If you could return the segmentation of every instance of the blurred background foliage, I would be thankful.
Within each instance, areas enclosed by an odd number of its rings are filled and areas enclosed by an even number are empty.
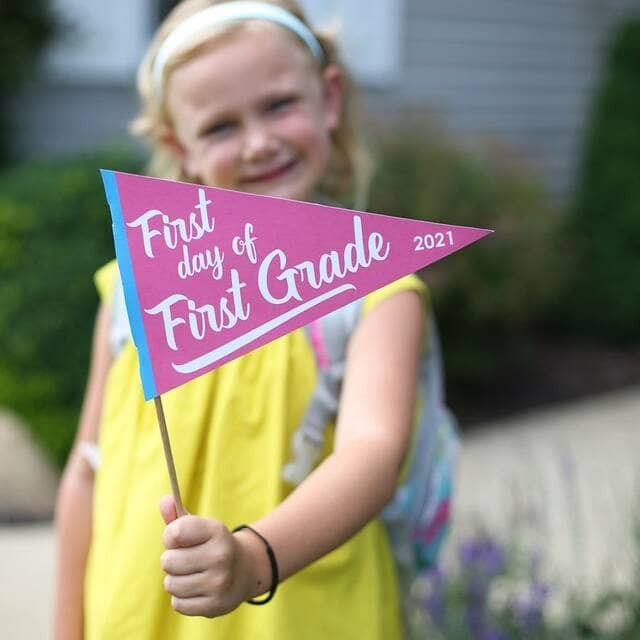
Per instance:
[[[63,464],[74,433],[86,379],[93,323],[97,307],[97,298],[92,281],[94,271],[113,257],[114,251],[108,212],[98,171],[100,167],[139,171],[140,164],[129,150],[107,150],[99,153],[69,159],[28,163],[0,172],[0,404],[16,411],[31,424],[37,436],[59,465]]]
[[[552,335],[558,340],[579,332],[586,340],[637,343],[640,336],[640,289],[633,284],[640,279],[640,119],[639,22],[630,20],[614,43],[586,142],[582,174],[575,201],[562,209],[551,204],[543,189],[522,171],[521,165],[496,145],[484,149],[463,147],[437,128],[417,125],[378,130],[375,143],[378,166],[369,203],[370,211],[494,229],[496,234],[425,271],[444,340],[448,387],[454,392],[475,387],[491,392],[490,382],[515,367],[526,373],[528,357],[540,336]],[[0,173],[0,403],[23,415],[59,465],[64,461],[73,435],[85,383],[97,297],[91,281],[94,271],[114,255],[109,218],[98,170],[102,167],[135,172],[143,171],[143,161],[133,148],[95,150],[91,155],[23,163]]]
[[[512,166],[511,158],[495,147],[469,150],[455,145],[441,130],[413,129],[391,131],[380,140],[378,151],[380,161],[371,196],[370,210],[446,223],[493,229],[496,233],[455,256],[429,267],[422,274],[431,288],[438,322],[445,334],[444,344],[448,379],[452,382],[474,384],[506,366],[521,354],[523,337],[541,327],[563,279],[563,260],[558,248],[561,215],[549,203],[541,187]]]
[[[55,34],[63,28],[51,8],[51,3],[46,0],[3,0],[0,4],[0,58],[3,62],[0,66],[0,98],[14,92],[29,79],[34,70],[34,65],[43,49],[52,39]],[[7,164],[10,158],[9,147],[10,124],[0,99],[0,166]]]
[[[637,341],[640,331],[640,244],[640,19],[633,19],[623,24],[609,51],[604,80],[595,99],[591,124],[586,141],[577,196],[567,221],[566,232],[572,243],[575,265],[571,270],[565,297],[566,309],[562,316],[570,330],[586,335],[627,343]]]

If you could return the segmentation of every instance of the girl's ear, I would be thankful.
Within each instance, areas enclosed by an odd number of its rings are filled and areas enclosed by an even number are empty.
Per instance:
[[[324,95],[326,122],[329,131],[332,132],[336,130],[340,123],[342,115],[345,89],[345,80],[343,71],[337,64],[330,64],[322,71],[322,76],[324,87]]]
[[[186,149],[177,137],[174,130],[168,126],[163,126],[159,136],[161,144],[178,159],[186,172],[187,154]]]

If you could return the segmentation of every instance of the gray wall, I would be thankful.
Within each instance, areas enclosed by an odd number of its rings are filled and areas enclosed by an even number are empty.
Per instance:
[[[18,157],[26,158],[47,155],[60,156],[80,150],[93,148],[98,144],[128,140],[127,126],[136,111],[136,100],[131,84],[102,86],[39,83],[32,86],[11,101],[14,151]]]
[[[407,0],[405,29],[406,41],[404,72],[399,88],[400,101],[408,106],[429,104],[447,125],[467,138],[472,137],[500,139],[514,148],[544,179],[551,191],[559,196],[570,193],[574,184],[577,160],[595,87],[599,79],[604,52],[612,30],[622,17],[640,9],[640,0]]]
[[[366,96],[370,111],[390,120],[409,111],[431,111],[465,140],[486,139],[497,141],[513,150],[521,163],[542,178],[553,195],[562,198],[571,194],[575,181],[576,166],[593,93],[601,71],[604,49],[612,30],[621,17],[640,10],[640,0],[405,0],[403,65],[400,75],[391,87],[371,89]],[[104,86],[37,84],[12,101],[15,116],[16,150],[21,156],[64,153],[92,146],[98,142],[126,137],[126,126],[137,108],[131,84]]]

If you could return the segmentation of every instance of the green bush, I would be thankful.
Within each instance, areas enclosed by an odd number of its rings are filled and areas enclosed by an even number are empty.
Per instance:
[[[379,169],[374,180],[369,209],[374,211],[440,222],[493,229],[496,233],[428,268],[423,274],[432,291],[437,317],[443,334],[448,378],[451,384],[476,383],[522,355],[522,338],[541,324],[556,293],[561,277],[563,265],[556,245],[560,220],[559,212],[552,210],[539,186],[512,168],[508,158],[492,151],[470,153],[455,146],[443,135],[434,131],[412,129],[400,135],[392,132],[379,140]]]
[[[91,276],[97,268],[112,258],[114,253],[109,215],[98,171],[101,167],[135,170],[140,166],[131,152],[109,151],[62,161],[42,161],[13,168],[0,174],[0,405],[8,406],[26,418],[40,440],[59,464],[65,459],[76,425],[87,372],[91,335],[98,300]]]
[[[596,96],[591,123],[585,147],[575,207],[567,226],[567,239],[575,248],[574,277],[567,288],[565,313],[569,328],[582,334],[617,341],[631,341],[640,338],[640,261],[640,53],[640,18],[625,22],[614,39],[609,53],[602,86]]]

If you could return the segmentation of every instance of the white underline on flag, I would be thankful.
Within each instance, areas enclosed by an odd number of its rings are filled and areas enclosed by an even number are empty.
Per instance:
[[[297,307],[259,326],[231,341],[215,349],[192,360],[181,364],[172,363],[172,367],[178,372],[184,374],[193,373],[222,359],[263,336],[273,330],[314,307],[330,299],[347,291],[356,289],[355,285],[345,284],[304,303]]]

